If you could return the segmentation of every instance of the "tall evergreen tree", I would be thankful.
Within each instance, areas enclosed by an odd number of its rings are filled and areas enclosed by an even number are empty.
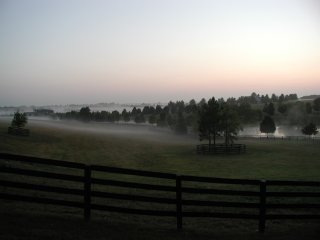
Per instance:
[[[12,120],[11,125],[14,128],[22,128],[26,125],[28,121],[27,116],[25,113],[15,112],[14,116]]]
[[[274,123],[273,119],[269,116],[265,116],[261,123],[260,124],[260,131],[263,133],[267,133],[267,138],[269,133],[274,133],[276,129],[275,123]]]

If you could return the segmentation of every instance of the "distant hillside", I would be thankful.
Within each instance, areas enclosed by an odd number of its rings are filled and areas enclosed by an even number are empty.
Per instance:
[[[313,100],[320,97],[320,95],[310,95],[308,96],[304,96],[299,99],[303,100]]]

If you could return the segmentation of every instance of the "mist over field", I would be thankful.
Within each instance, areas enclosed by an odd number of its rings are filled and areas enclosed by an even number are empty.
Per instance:
[[[300,128],[296,126],[292,126],[280,125],[275,127],[277,128],[272,136],[278,137],[295,136],[303,136],[302,131],[301,133],[301,128]],[[266,136],[266,134],[261,133],[258,125],[254,126],[250,125],[248,126],[244,126],[242,131],[239,132],[239,136]]]
[[[85,123],[73,120],[54,120],[48,117],[28,117],[28,125],[32,132],[32,127],[40,127],[63,130],[66,131],[74,131],[81,132],[89,134],[101,135],[105,135],[123,138],[133,140],[144,140],[162,143],[172,143],[177,144],[196,143],[198,140],[197,136],[193,134],[183,135],[178,135],[173,133],[170,129],[157,127],[150,124],[121,123],[93,122]],[[3,122],[8,123],[8,127],[10,125],[11,119],[10,117],[0,117],[0,121]]]
[[[120,122],[116,123],[102,122],[90,122],[86,123],[75,120],[55,120],[49,117],[36,117],[32,116],[28,118],[28,126],[32,131],[32,127],[43,127],[55,129],[62,129],[66,131],[75,131],[84,132],[89,134],[110,135],[118,137],[145,140],[157,142],[181,144],[190,143],[199,143],[199,138],[197,132],[192,132],[186,135],[176,135],[171,129],[164,127],[158,127],[149,123],[137,124],[133,122]],[[276,137],[297,136],[303,136],[299,127],[291,126],[281,125],[276,127],[275,133],[271,135]],[[258,125],[246,125],[238,134],[239,137],[246,136],[257,137],[262,136],[266,136],[266,134],[261,133]],[[5,116],[0,117],[0,121],[8,123],[8,127],[13,117]]]

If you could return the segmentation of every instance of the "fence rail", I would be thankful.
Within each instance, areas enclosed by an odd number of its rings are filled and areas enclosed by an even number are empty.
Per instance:
[[[320,219],[319,211],[320,207],[320,182],[310,181],[274,181],[218,178],[189,176],[147,171],[92,165],[87,165],[63,161],[0,153],[0,199],[73,207],[83,209],[84,218],[90,220],[92,210],[144,215],[175,217],[177,222],[177,229],[182,229],[183,218],[200,217],[246,219],[257,220],[259,231],[264,232],[267,220],[276,219]],[[145,204],[142,209],[130,207],[111,206],[110,203],[104,204],[92,202],[96,199],[112,199],[138,203],[155,203],[164,205],[175,206],[171,211],[166,208],[155,209]],[[21,182],[17,176],[45,179],[49,181],[53,179],[81,184],[80,188],[72,188],[63,183],[59,186],[52,186],[31,182]],[[133,189],[145,192],[151,191],[164,192],[164,195],[153,194],[152,196],[146,196],[139,193],[115,192],[92,189],[96,186],[111,186],[118,189]],[[56,199],[47,197],[33,196],[27,195],[29,190],[40,192],[62,194],[58,196],[81,196],[83,200]],[[166,184],[141,183],[126,181],[120,177],[124,175],[166,180]],[[267,199],[278,198],[288,200],[296,198],[317,199],[315,203],[288,203],[284,202],[268,203]],[[267,187],[289,187],[293,188],[304,187],[314,187],[317,191],[267,191]],[[299,214],[295,213],[291,214],[266,213],[277,209],[284,210],[289,209],[294,210],[307,209],[308,213]],[[210,196],[233,196],[232,201],[218,200],[210,200]],[[46,166],[46,171],[21,168],[27,164],[35,168]],[[63,168],[60,173],[48,171],[48,166]],[[9,189],[24,189],[26,194],[17,194]],[[191,187],[189,183],[207,184],[203,187]],[[249,202],[245,200],[237,200],[242,197],[253,198],[256,202]],[[200,207],[201,211],[186,210],[185,207]],[[203,207],[220,207],[219,211],[215,210],[203,210]],[[116,179],[105,179],[105,174],[113,174]],[[255,212],[244,213],[237,211],[243,209],[255,210]],[[73,169],[80,171],[78,175],[67,173]],[[211,183],[221,186],[213,188],[207,188]],[[237,186],[237,190],[226,188],[230,185]],[[226,211],[220,209],[233,209],[234,213]],[[194,199],[188,199],[189,195],[193,195]],[[167,197],[169,193],[173,194],[171,198]]]
[[[242,144],[228,144],[230,145],[222,144],[198,144],[196,148],[196,152],[199,154],[236,154],[245,153],[246,151],[246,145]]]
[[[284,141],[297,142],[320,143],[320,137],[314,136],[280,136],[268,135],[270,136],[264,135],[239,135],[238,138],[241,139],[252,139],[264,141]]]

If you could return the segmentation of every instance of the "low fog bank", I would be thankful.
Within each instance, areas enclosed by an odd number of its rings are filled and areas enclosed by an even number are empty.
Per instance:
[[[167,143],[188,144],[199,144],[198,136],[196,133],[185,135],[178,135],[172,132],[170,129],[157,127],[149,124],[140,124],[120,122],[119,123],[97,122],[90,122],[86,123],[73,120],[54,120],[48,117],[32,117],[28,117],[28,123],[27,127],[32,131],[32,127],[38,127],[54,128],[66,131],[73,131],[84,132],[90,134],[110,135],[119,137],[130,138]],[[303,136],[300,128],[291,126],[277,126],[276,131],[273,135],[277,137],[288,136]],[[261,134],[258,126],[245,126],[242,131],[239,132],[239,137],[244,136],[263,136],[266,134]],[[0,117],[0,121],[10,124],[12,117],[4,117]]]
[[[90,122],[86,123],[73,120],[54,120],[50,118],[42,117],[29,117],[27,127],[32,131],[32,127],[42,127],[49,128],[58,129],[66,131],[73,131],[82,132],[90,134],[109,135],[119,137],[141,140],[153,141],[165,143],[174,143],[179,144],[198,143],[198,139],[196,135],[179,135],[175,134],[169,129],[165,128],[161,128],[154,126],[146,124],[115,123],[101,122]],[[10,124],[12,117],[0,117],[0,121]]]
[[[276,130],[274,134],[269,134],[269,136],[281,137],[292,136],[306,136],[301,133],[301,128],[300,128],[296,126],[292,126],[280,125],[281,126],[276,126]],[[259,126],[245,126],[242,131],[239,132],[239,136],[265,136],[268,134],[261,133],[260,130]]]

